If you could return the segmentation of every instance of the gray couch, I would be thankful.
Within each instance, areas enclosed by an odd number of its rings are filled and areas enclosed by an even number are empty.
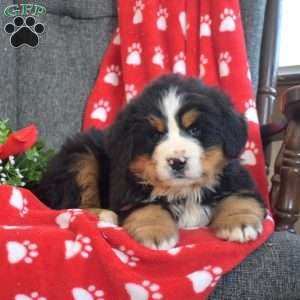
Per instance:
[[[47,9],[47,14],[37,20],[46,25],[46,31],[41,37],[39,46],[35,48],[23,47],[16,49],[11,47],[8,34],[2,30],[7,22],[11,22],[12,18],[4,16],[2,12],[6,6],[17,2],[10,0],[1,0],[0,9],[0,118],[9,118],[11,125],[15,128],[19,128],[29,123],[34,122],[38,125],[41,138],[45,140],[49,146],[58,148],[65,138],[80,130],[83,111],[90,91],[92,87],[98,71],[101,58],[117,22],[115,0],[56,0],[26,1],[44,5]],[[210,299],[282,299],[286,300],[300,299],[300,286],[299,282],[300,274],[300,239],[293,235],[288,233],[277,233],[263,246],[232,272],[223,278],[219,283]],[[258,76],[258,66],[265,5],[266,0],[241,0],[242,17],[244,24],[248,51],[254,88],[256,91]]]

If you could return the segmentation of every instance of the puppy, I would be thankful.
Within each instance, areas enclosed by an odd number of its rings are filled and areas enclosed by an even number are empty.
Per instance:
[[[37,192],[38,196],[51,208],[99,207],[112,210],[118,215],[120,223],[135,240],[152,249],[170,249],[178,243],[178,228],[209,225],[220,239],[242,243],[256,239],[262,230],[262,222],[265,212],[262,200],[249,174],[240,164],[238,157],[247,139],[247,126],[242,116],[235,112],[228,97],[222,91],[203,85],[199,80],[192,78],[184,79],[177,75],[164,75],[151,83],[120,113],[112,126],[104,131],[93,129],[66,141],[61,150],[50,163]]]

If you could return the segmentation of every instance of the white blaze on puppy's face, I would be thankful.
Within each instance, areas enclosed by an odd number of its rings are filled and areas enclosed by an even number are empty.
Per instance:
[[[203,156],[204,150],[201,146],[198,140],[195,139],[186,135],[182,132],[176,119],[177,114],[182,105],[180,96],[176,95],[176,89],[170,89],[168,93],[163,98],[161,104],[161,110],[166,119],[167,131],[166,135],[156,147],[153,154],[153,159],[156,164],[157,175],[161,181],[167,181],[169,185],[175,186],[180,185],[185,186],[190,184],[202,175],[201,157]],[[184,164],[184,166],[179,167],[180,173],[175,170],[179,168],[173,167],[176,161],[180,166],[180,162]]]

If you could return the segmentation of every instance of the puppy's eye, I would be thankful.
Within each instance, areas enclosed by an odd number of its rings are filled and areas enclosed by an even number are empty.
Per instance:
[[[163,134],[163,133],[156,131],[155,131],[153,135],[153,138],[156,140],[160,140],[162,138]]]
[[[196,127],[192,127],[188,129],[188,132],[191,136],[198,137],[200,136],[201,132],[200,128]]]

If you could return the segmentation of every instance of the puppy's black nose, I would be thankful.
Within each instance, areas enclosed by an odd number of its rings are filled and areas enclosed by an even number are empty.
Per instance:
[[[186,158],[171,158],[167,160],[169,165],[174,171],[178,171],[178,172],[183,170],[185,167],[187,160]]]

